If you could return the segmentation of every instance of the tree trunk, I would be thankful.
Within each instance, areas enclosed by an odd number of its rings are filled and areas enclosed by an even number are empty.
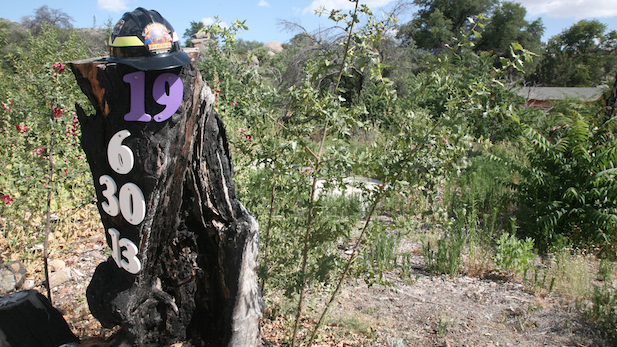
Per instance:
[[[14,293],[0,299],[0,346],[5,347],[56,347],[66,343],[79,342],[78,338],[72,333],[61,313],[54,308],[46,297],[34,290],[28,290]]]
[[[112,257],[97,267],[87,291],[87,298],[92,314],[106,327],[120,325],[132,344],[143,346],[163,346],[187,340],[198,346],[260,346],[259,321],[263,305],[256,281],[258,242],[258,224],[236,198],[233,176],[233,166],[223,123],[213,109],[214,97],[193,63],[171,70],[141,72],[122,64],[109,63],[104,60],[84,60],[70,63],[79,85],[95,108],[95,115],[87,116],[78,104],[77,111],[82,131],[81,142],[93,175],[101,218],[106,230],[107,243],[112,250]]]

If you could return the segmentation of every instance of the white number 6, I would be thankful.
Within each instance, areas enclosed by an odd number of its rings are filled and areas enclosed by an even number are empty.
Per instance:
[[[119,174],[126,174],[130,172],[134,165],[134,157],[133,153],[129,147],[121,144],[123,140],[131,135],[128,130],[121,130],[112,136],[109,142],[107,152],[109,164],[113,170]]]

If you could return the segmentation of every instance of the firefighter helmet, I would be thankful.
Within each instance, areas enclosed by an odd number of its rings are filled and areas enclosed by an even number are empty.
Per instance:
[[[110,36],[110,55],[106,60],[128,65],[143,71],[168,69],[182,66],[190,62],[190,58],[180,47],[178,36],[169,22],[162,17],[157,11],[149,10],[139,7],[133,11],[125,13],[115,26]]]

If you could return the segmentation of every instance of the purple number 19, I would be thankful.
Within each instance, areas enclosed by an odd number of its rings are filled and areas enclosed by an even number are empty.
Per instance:
[[[182,81],[177,75],[170,73],[163,73],[156,78],[153,85],[153,97],[156,102],[166,107],[161,112],[154,116],[155,122],[162,122],[168,119],[178,110],[183,98],[183,85]],[[141,71],[136,72],[127,74],[123,77],[123,81],[130,85],[130,111],[123,117],[127,121],[134,121],[149,122],[153,117],[145,112],[145,72]]]

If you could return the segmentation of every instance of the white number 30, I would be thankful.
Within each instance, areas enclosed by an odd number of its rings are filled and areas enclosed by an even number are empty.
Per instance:
[[[99,183],[107,188],[102,191],[102,195],[108,200],[106,202],[102,202],[102,209],[108,214],[115,217],[121,212],[123,217],[132,225],[138,225],[144,220],[146,212],[145,198],[140,188],[133,183],[127,183],[120,188],[119,199],[115,196],[118,187],[112,177],[104,175],[99,178]]]

